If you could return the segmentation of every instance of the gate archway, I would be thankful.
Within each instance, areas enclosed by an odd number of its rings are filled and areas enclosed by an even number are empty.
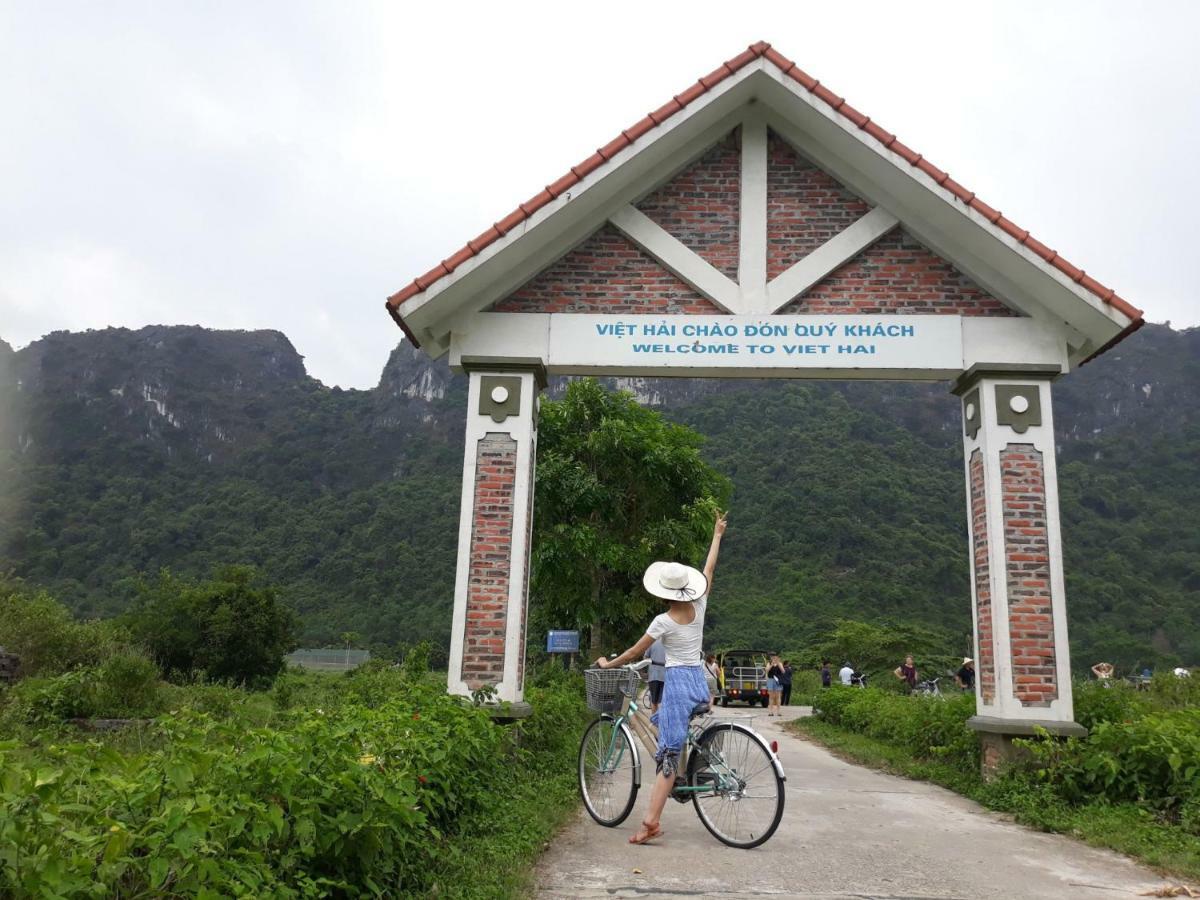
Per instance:
[[[1141,312],[1042,243],[771,48],[758,42],[641,120],[387,301],[387,310],[414,345],[470,374],[465,458],[448,687],[455,694],[494,684],[500,700],[522,703],[538,394],[549,374],[947,381],[961,400],[977,677],[975,728],[985,734],[985,750],[1002,751],[1007,738],[1042,727],[1057,734],[1083,733],[1073,714],[1051,396],[1051,383],[1141,326]]]

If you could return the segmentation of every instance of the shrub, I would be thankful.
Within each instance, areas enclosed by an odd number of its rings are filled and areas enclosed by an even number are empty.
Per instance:
[[[71,718],[91,716],[94,708],[94,694],[89,688],[93,675],[92,671],[80,669],[57,676],[25,679],[12,688],[5,712],[6,725],[52,726]]]
[[[165,673],[188,673],[201,669],[214,680],[250,685],[267,684],[284,668],[284,655],[294,649],[294,616],[281,604],[274,588],[264,583],[252,567],[232,566],[217,570],[209,581],[195,582],[162,571],[155,582],[143,585],[135,608],[125,617],[134,635],[148,648]]]
[[[164,707],[157,667],[145,656],[132,651],[124,651],[112,655],[97,667],[75,670],[51,677],[24,679],[11,689],[9,701],[4,710],[4,717],[9,723],[36,726],[52,726],[74,718],[148,718],[158,714]]]
[[[536,714],[514,730],[495,727],[487,714],[441,692],[411,691],[372,708],[352,703],[332,712],[307,711],[290,714],[282,728],[249,728],[241,721],[224,723],[191,711],[159,722],[162,738],[147,752],[120,754],[98,742],[48,747],[39,757],[17,752],[15,741],[0,745],[0,804],[9,814],[0,819],[0,895],[95,896],[124,897],[154,895],[389,896],[426,893],[446,840],[467,823],[480,821],[512,791],[513,778],[551,769],[569,772],[584,713],[579,685],[565,683],[530,689]],[[493,830],[522,823],[488,823]]]
[[[1077,803],[1103,797],[1110,801],[1136,801],[1167,812],[1179,810],[1200,794],[1200,709],[1192,708],[1148,714],[1133,722],[1102,721],[1097,723],[1087,738],[1064,742],[1027,742],[1039,765],[1038,776],[1055,787],[1067,799]]]
[[[950,695],[942,699],[898,694],[873,688],[859,689],[839,685],[821,691],[817,697],[819,718],[832,724],[900,746],[917,757],[942,760],[966,771],[975,771],[979,764],[979,748],[977,736],[965,724],[975,711],[974,696],[969,694]]]
[[[143,654],[128,651],[111,655],[96,671],[92,686],[93,698],[91,706],[92,715],[119,718],[139,718],[152,717],[161,711],[163,698],[160,690],[159,673],[156,665]]]
[[[1090,730],[1103,722],[1119,722],[1137,720],[1151,708],[1152,700],[1146,693],[1135,690],[1132,685],[1122,682],[1105,683],[1093,681],[1076,681],[1074,685],[1074,708],[1076,721]]]
[[[0,644],[21,658],[21,673],[26,676],[53,675],[96,664],[128,642],[128,635],[112,622],[80,622],[75,620],[66,608],[44,592],[33,592],[14,582],[0,583]]]

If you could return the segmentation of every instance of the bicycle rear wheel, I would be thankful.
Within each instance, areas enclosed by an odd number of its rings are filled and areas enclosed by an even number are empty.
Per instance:
[[[581,797],[589,814],[598,823],[607,827],[615,827],[625,820],[633,808],[639,788],[640,775],[637,754],[628,729],[609,718],[600,718],[590,724],[583,735],[578,760],[578,773]]]
[[[702,822],[712,835],[729,846],[746,849],[758,846],[770,838],[778,827],[783,813],[785,800],[784,779],[776,769],[771,752],[751,730],[737,723],[719,723],[711,726],[702,733],[688,761],[688,784],[693,787],[712,786],[714,790],[693,792],[693,803]]]

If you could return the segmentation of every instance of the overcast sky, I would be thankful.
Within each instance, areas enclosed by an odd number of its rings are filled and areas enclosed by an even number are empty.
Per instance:
[[[764,39],[1004,213],[1160,321],[1200,324],[1196,222],[1200,152],[1200,2],[802,2],[472,3],[62,2],[6,0],[0,14],[0,336],[19,348],[49,331],[165,323],[283,330],[321,381],[346,387],[372,387],[400,333],[384,312],[382,301],[632,123],[754,40]]]

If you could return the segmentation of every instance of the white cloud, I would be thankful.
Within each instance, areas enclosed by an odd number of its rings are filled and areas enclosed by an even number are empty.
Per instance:
[[[584,11],[559,3],[421,5],[388,3],[106,4],[30,2],[0,7],[0,105],[7,123],[0,158],[0,336],[21,345],[52,329],[181,322],[221,327],[275,327],[289,334],[316,377],[346,386],[372,386],[399,333],[383,313],[383,300],[633,121],[752,41],[765,38],[996,206],[1158,319],[1196,325],[1200,317],[1190,272],[1190,211],[1200,198],[1193,162],[1200,156],[1200,73],[1190,44],[1200,25],[1200,7],[1184,1],[1142,8],[1118,2],[846,4],[613,3]]]

